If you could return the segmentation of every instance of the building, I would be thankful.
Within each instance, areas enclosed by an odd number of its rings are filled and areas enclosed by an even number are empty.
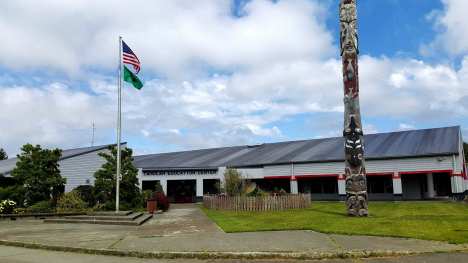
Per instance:
[[[108,145],[98,146],[63,150],[61,159],[59,161],[60,169],[62,177],[68,179],[64,189],[60,189],[63,191],[68,192],[80,185],[94,185],[94,173],[101,168],[106,161],[105,158],[96,155],[100,152],[104,152],[110,154],[110,151],[106,149]],[[15,184],[10,174],[15,167],[18,160],[16,157],[0,161],[0,174],[2,174],[6,177],[0,180],[0,187],[8,186]],[[122,143],[121,146],[125,148],[127,143]]]
[[[252,179],[252,186],[258,186],[266,191],[282,188],[291,193],[311,193],[313,200],[345,200],[345,187],[343,137],[239,146],[135,156],[134,164],[139,170],[139,178],[142,189],[154,189],[154,185],[160,181],[171,202],[179,203],[201,201],[204,194],[217,192],[213,185],[221,178],[227,166],[236,168]],[[438,196],[451,196],[455,201],[463,200],[468,193],[468,183],[461,131],[459,126],[451,127],[364,135],[365,153],[369,200],[419,200],[432,198]]]
[[[345,186],[343,137],[239,146],[134,156],[134,164],[139,170],[138,177],[142,190],[153,189],[159,180],[171,202],[177,203],[201,201],[204,194],[218,192],[214,186],[217,181],[222,178],[227,166],[236,168],[250,179],[252,187],[257,186],[269,192],[276,187],[292,193],[311,193],[312,200],[345,200]],[[365,155],[369,200],[419,200],[442,196],[451,197],[454,201],[463,200],[468,194],[468,183],[461,130],[460,126],[365,135]],[[59,162],[62,175],[67,181],[64,191],[70,191],[80,185],[93,184],[95,172],[105,163],[105,159],[96,154],[100,152],[108,152],[105,145],[76,149],[64,150]],[[0,161],[0,173],[8,177],[0,180],[0,186],[13,183],[10,174],[17,162],[17,158]],[[124,142],[121,147],[127,147]]]

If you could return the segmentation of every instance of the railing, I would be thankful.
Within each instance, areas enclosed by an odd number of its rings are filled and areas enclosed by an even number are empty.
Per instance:
[[[232,197],[228,196],[210,195],[205,195],[203,198],[203,206],[208,209],[213,210],[222,210],[245,211],[279,210],[292,209],[301,209],[311,207],[311,194],[296,194],[298,195],[276,196],[254,197],[246,197],[236,196]]]

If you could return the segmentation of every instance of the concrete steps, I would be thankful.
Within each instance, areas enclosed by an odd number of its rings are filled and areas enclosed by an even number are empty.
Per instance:
[[[84,220],[92,220],[111,221],[132,221],[143,215],[143,213],[135,213],[137,214],[132,214],[125,216],[119,216],[95,215],[90,215],[70,216],[66,216],[65,219]]]
[[[77,223],[92,224],[115,225],[119,225],[138,226],[144,223],[153,217],[153,214],[135,213],[134,215],[132,211],[120,211],[118,212],[90,212],[85,215],[87,216],[68,216],[63,219],[45,219],[43,223]]]

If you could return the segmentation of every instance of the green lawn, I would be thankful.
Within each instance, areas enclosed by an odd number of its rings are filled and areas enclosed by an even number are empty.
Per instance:
[[[243,232],[289,230],[313,230],[319,232],[352,235],[363,235],[378,236],[401,237],[445,241],[452,243],[468,243],[468,204],[460,202],[456,203],[422,202],[405,202],[401,203],[385,202],[370,202],[369,207],[370,218],[352,218],[345,215],[345,203],[335,202],[313,202],[312,207],[307,209],[274,211],[221,211],[202,209],[214,222],[226,232]]]

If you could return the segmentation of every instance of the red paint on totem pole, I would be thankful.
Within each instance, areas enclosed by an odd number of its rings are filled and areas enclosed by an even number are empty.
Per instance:
[[[351,54],[345,54],[343,60],[343,75],[345,94],[349,94],[350,93],[354,95],[353,98],[356,98],[358,95],[359,89],[358,74],[359,76],[358,69],[357,56],[356,52]]]

